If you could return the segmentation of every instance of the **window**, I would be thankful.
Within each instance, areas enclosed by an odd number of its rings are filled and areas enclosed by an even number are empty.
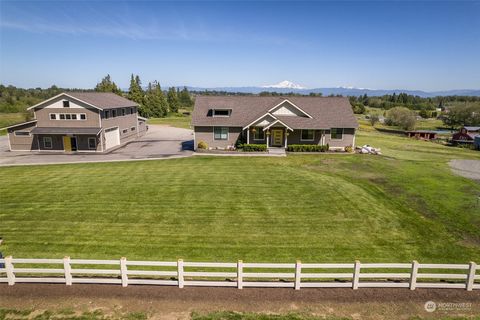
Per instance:
[[[131,131],[135,131],[136,129],[136,127],[131,127]]]
[[[301,130],[301,140],[304,141],[313,141],[314,139],[314,130]]]
[[[88,145],[89,149],[96,149],[96,138],[94,137],[89,137],[88,140]]]
[[[123,129],[122,132],[124,134],[126,134],[128,131],[128,129]]]
[[[50,119],[52,120],[56,120],[56,114],[50,114]]]
[[[228,138],[228,127],[214,127],[214,140],[227,140]]]
[[[127,116],[129,114],[131,114],[131,108],[126,108],[126,112]]]
[[[343,138],[343,128],[332,128],[331,131],[331,139],[334,140],[342,140]]]
[[[80,120],[86,120],[86,114],[80,114]]]
[[[214,109],[213,112],[213,117],[229,117],[231,113],[231,109]]]
[[[65,114],[65,119],[67,120],[71,120],[71,114]]]
[[[65,120],[65,114],[59,114],[59,118],[62,120]]]
[[[69,101],[63,101],[63,107],[65,108],[69,108],[70,106]]]
[[[117,111],[118,110],[114,109],[110,111],[112,111],[112,118],[115,118],[117,115]]]
[[[255,129],[256,131],[254,133],[254,140],[264,140],[265,138],[265,133],[261,127],[256,127]]]
[[[122,116],[125,116],[126,115],[126,111],[125,108],[122,108],[121,111],[122,112]]]
[[[45,149],[52,149],[52,137],[43,137],[43,144]]]
[[[109,119],[110,115],[110,111],[108,110],[107,109],[104,113],[104,117],[105,119]]]
[[[72,120],[77,120],[77,114],[72,114],[71,116]]]
[[[30,136],[30,132],[28,131],[15,131],[14,134],[16,136]]]

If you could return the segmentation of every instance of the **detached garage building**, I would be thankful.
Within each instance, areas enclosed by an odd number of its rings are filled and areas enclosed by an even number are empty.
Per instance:
[[[137,112],[138,104],[113,93],[83,92],[71,92],[60,94],[27,109],[34,111],[34,120],[8,127],[7,129],[11,151],[45,151],[68,152],[101,152],[106,151],[145,134],[147,129],[146,119],[139,116]]]

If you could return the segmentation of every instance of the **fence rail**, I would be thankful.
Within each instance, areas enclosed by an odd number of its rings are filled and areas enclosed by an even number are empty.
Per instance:
[[[470,290],[480,289],[480,277],[477,273],[480,268],[476,263],[462,264],[422,264],[415,261],[408,263],[362,263],[358,261],[351,263],[302,263],[298,261],[294,263],[245,263],[241,260],[235,263],[194,262],[174,261],[133,261],[122,258],[118,260],[103,260],[71,259],[67,257],[60,259],[34,259],[14,258],[10,256],[0,260],[0,283],[11,285],[18,283],[63,283],[67,285],[79,283],[120,284],[125,287],[131,284],[140,285],[165,285],[182,287],[189,286],[234,287],[241,289],[245,287],[281,287],[298,289],[305,288],[351,288],[355,290],[359,288],[408,288],[412,290],[419,288],[454,288]]]

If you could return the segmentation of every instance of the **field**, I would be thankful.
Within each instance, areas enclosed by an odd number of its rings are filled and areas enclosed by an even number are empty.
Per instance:
[[[157,161],[18,167],[1,167],[0,204],[1,236],[4,240],[2,252],[18,257],[38,257],[113,258],[125,256],[131,259],[177,259],[216,261],[292,261],[298,258],[305,262],[322,261],[342,262],[357,259],[364,261],[408,261],[416,259],[426,262],[457,262],[480,261],[480,208],[476,206],[480,185],[470,180],[453,175],[446,162],[455,158],[480,158],[478,152],[446,147],[432,143],[372,132],[359,132],[358,145],[367,143],[381,148],[385,156],[353,155],[296,155],[285,158],[262,158],[198,157]]]
[[[182,114],[169,114],[167,117],[163,118],[150,118],[148,121],[149,124],[153,124],[164,125],[182,128],[189,129],[190,127],[191,120],[191,116],[185,116]]]
[[[0,113],[0,129],[14,124],[24,122],[25,120],[25,115],[22,113]],[[6,134],[6,130],[0,130],[0,135],[4,135]]]

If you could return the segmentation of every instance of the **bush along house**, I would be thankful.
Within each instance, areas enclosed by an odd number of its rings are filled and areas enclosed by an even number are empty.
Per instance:
[[[138,105],[134,102],[113,93],[85,92],[69,92],[60,94],[29,108],[34,111],[34,120],[11,126],[7,128],[10,151],[43,151],[66,152],[103,152],[137,138],[145,134],[147,129],[146,119],[138,116],[137,109]]]
[[[348,99],[343,97],[270,97],[248,96],[197,96],[192,117],[192,125],[194,129],[194,144],[196,149],[200,145],[209,149],[232,149],[240,141],[247,144],[263,144],[270,148],[286,148],[290,145],[327,145],[332,149],[343,149],[355,146],[355,135],[358,124]]]

